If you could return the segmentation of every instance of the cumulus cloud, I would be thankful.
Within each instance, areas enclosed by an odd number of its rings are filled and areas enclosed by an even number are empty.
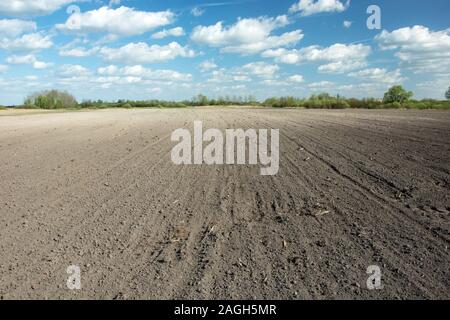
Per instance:
[[[343,22],[343,23],[344,28],[348,28],[347,29],[351,27],[353,23],[352,21],[347,21],[347,20]]]
[[[308,84],[308,88],[309,88],[315,91],[319,90],[325,90],[330,89],[336,87],[336,84],[332,82],[328,81],[321,81],[319,82],[315,82]]]
[[[44,69],[49,68],[52,64],[50,63],[46,63],[38,60],[33,54],[28,54],[30,55],[25,55],[21,56],[15,55],[11,56],[6,59],[7,63],[12,64],[27,64],[31,65],[35,69]]]
[[[146,89],[146,92],[153,94],[159,94],[163,91],[162,89],[158,87],[153,87],[155,88],[150,88]]]
[[[48,63],[40,61],[35,61],[32,65],[34,69],[45,69],[49,68],[54,65],[52,63]]]
[[[423,26],[415,26],[403,28],[390,32],[384,30],[375,38],[380,44],[381,48],[386,49],[395,49],[399,48],[406,51],[426,52],[439,52],[450,49],[450,29],[434,32]]]
[[[234,83],[235,82],[244,82],[251,81],[251,78],[246,73],[239,69],[228,70],[224,68],[219,69],[212,72],[212,75],[208,80],[209,83],[220,83],[220,84],[228,82]]]
[[[15,55],[9,57],[5,60],[10,64],[30,64],[37,60],[35,56],[30,54],[30,55],[19,56]]]
[[[436,79],[428,81],[420,82],[416,84],[416,87],[420,89],[424,90],[433,94],[437,97],[443,97],[443,94],[448,87],[449,85],[448,79],[450,78],[450,74],[448,74],[444,76],[446,77],[437,77]]]
[[[275,29],[286,26],[289,22],[287,16],[283,15],[275,18],[264,17],[240,19],[234,24],[230,26],[223,26],[223,22],[217,22],[216,24],[208,26],[197,26],[193,31],[190,38],[197,43],[220,48],[222,52],[246,54],[254,54],[268,49],[295,44],[303,38],[302,30],[297,30],[284,33],[278,36],[271,34]]]
[[[259,77],[268,78],[272,78],[274,75],[279,69],[278,65],[274,64],[270,64],[263,62],[255,62],[244,65],[242,68],[243,71]]]
[[[304,82],[304,77],[301,75],[293,75],[289,77],[288,76],[288,80],[291,82],[300,83]]]
[[[50,47],[53,45],[50,36],[46,36],[42,33],[33,33],[37,28],[37,24],[33,21],[15,19],[0,19],[0,49],[18,51],[29,51],[45,49]]]
[[[385,30],[375,37],[375,39],[383,50],[397,50],[396,55],[404,64],[409,66],[416,73],[450,73],[450,29],[439,31],[432,31],[428,28],[423,26],[410,27],[402,28],[389,32]]]
[[[8,66],[6,65],[1,65],[0,63],[0,73],[6,72],[8,70]]]
[[[212,71],[211,75],[212,75],[208,82],[216,83],[235,82],[249,82],[256,78],[259,79],[271,79],[275,77],[276,73],[279,69],[278,65],[273,64],[269,64],[265,62],[252,62],[242,66],[236,67],[229,69],[223,68]]]
[[[77,2],[77,0],[6,0],[2,0],[0,3],[0,14],[10,16],[22,16],[29,15],[33,16],[50,14],[71,3]]]
[[[13,38],[21,35],[25,33],[30,32],[36,31],[37,27],[35,22],[31,21],[22,20],[16,19],[0,19],[0,37],[6,37]]]
[[[184,29],[181,27],[177,27],[175,28],[169,29],[167,30],[165,29],[156,33],[155,32],[152,36],[153,39],[162,39],[169,36],[178,37],[184,36],[185,34]]]
[[[350,4],[350,0],[344,3],[339,0],[300,0],[300,1],[292,5],[289,10],[290,13],[300,13],[301,16],[308,16],[320,13],[342,12],[346,10]]]
[[[195,7],[190,10],[192,11],[190,11],[193,16],[198,17],[202,16],[204,13],[206,11],[198,7]]]
[[[388,83],[366,82],[362,82],[355,84],[337,84],[333,89],[335,90],[334,93],[337,94],[347,93],[353,97],[365,98],[370,97],[382,97],[383,95],[388,89],[392,84]]]
[[[109,5],[110,7],[114,6],[119,5],[121,4],[121,0],[111,0],[109,1]]]
[[[78,58],[91,56],[92,55],[99,51],[99,48],[96,47],[91,49],[88,49],[80,47],[77,47],[73,48],[68,48],[59,50],[59,54],[60,56],[69,57],[78,57]]]
[[[288,64],[296,64],[308,62],[319,62],[326,63],[319,66],[318,71],[325,73],[342,73],[357,69],[366,66],[366,59],[371,51],[371,47],[360,44],[353,44],[349,45],[337,43],[329,47],[324,48],[317,46],[311,46],[299,49],[292,49],[290,50],[282,48],[274,50],[268,50],[262,53],[262,57],[274,58],[276,62]]]
[[[8,38],[4,38],[0,40],[0,48],[5,50],[20,51],[27,51],[40,50],[49,48],[53,46],[50,36],[46,36],[41,33],[33,33],[29,34],[26,34],[18,38],[14,38],[12,39]]]
[[[367,66],[367,62],[364,60],[340,60],[342,61],[331,62],[327,64],[322,65],[318,67],[318,71],[322,73],[329,73],[336,74],[343,73],[358,69],[363,68]]]
[[[195,57],[195,52],[186,46],[182,46],[176,42],[173,42],[167,45],[162,46],[158,45],[152,45],[150,46],[142,42],[137,43],[131,43],[119,48],[114,48],[102,47],[99,52],[106,61],[116,61],[131,64],[142,64],[167,61],[172,60],[178,57]]]
[[[62,65],[59,69],[59,75],[63,77],[86,76],[91,73],[90,70],[80,65],[75,65],[65,64],[67,65]]]
[[[200,63],[199,67],[202,72],[211,71],[209,70],[216,69],[218,67],[215,63],[214,60],[207,60]]]
[[[400,69],[397,69],[393,71],[389,71],[384,68],[369,68],[371,69],[366,69],[355,72],[349,74],[349,76],[361,79],[367,81],[371,81],[379,83],[395,84],[403,82],[406,78],[402,77]]]
[[[110,65],[106,67],[102,67],[98,68],[97,72],[102,75],[113,75],[118,73],[119,69],[117,66],[113,65]]]
[[[192,80],[192,75],[188,73],[181,73],[177,71],[171,70],[155,70],[143,67],[142,65],[127,66],[122,68],[120,68],[114,65],[109,65],[111,66],[102,67],[97,70],[98,74],[111,76],[130,77],[152,80],[169,81],[180,81],[184,82]]]
[[[170,10],[157,12],[136,11],[135,9],[122,6],[116,9],[105,6],[98,9],[82,13],[74,12],[64,24],[57,24],[56,27],[61,30],[80,33],[106,33],[117,37],[126,36],[140,35],[157,28],[163,26],[173,23],[175,15]]]

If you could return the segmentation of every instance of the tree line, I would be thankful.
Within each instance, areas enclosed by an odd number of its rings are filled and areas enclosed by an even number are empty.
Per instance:
[[[92,101],[88,100],[78,103],[74,96],[65,91],[52,90],[39,92],[29,95],[26,99],[22,108],[57,109],[71,109],[78,108],[91,109],[114,108],[180,108],[202,106],[224,106],[235,105],[240,106],[249,105],[265,107],[282,108],[334,109],[356,108],[373,109],[389,108],[390,109],[406,108],[421,109],[450,109],[450,86],[445,95],[447,101],[430,99],[416,100],[412,99],[413,93],[404,89],[402,86],[397,85],[390,88],[384,95],[383,99],[367,98],[362,99],[348,98],[338,96],[333,96],[327,93],[312,95],[308,98],[284,97],[273,97],[261,102],[251,95],[245,96],[225,96],[211,99],[201,93],[190,100],[178,101],[148,100],[143,101],[121,100],[113,102],[108,102],[101,100]]]

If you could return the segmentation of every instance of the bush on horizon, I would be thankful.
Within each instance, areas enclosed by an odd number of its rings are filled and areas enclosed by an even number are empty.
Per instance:
[[[36,107],[40,109],[54,109],[75,108],[79,105],[74,96],[65,91],[51,90],[49,91],[43,91],[32,94],[25,99],[25,106],[30,107]]]

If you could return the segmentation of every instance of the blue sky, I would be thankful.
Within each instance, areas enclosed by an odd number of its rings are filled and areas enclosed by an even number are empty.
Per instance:
[[[54,88],[67,90],[75,95],[79,101],[86,99],[101,99],[110,101],[118,99],[164,99],[175,100],[188,99],[200,92],[211,97],[255,95],[258,99],[287,95],[305,97],[317,92],[328,92],[350,97],[381,97],[388,87],[398,83],[415,92],[415,98],[428,97],[442,99],[450,83],[450,2],[446,0],[352,0],[243,0],[239,1],[143,0],[114,0],[110,1],[90,0],[3,0],[0,4],[0,105],[21,104],[26,95],[36,91]],[[370,15],[366,12],[369,5],[377,5],[381,11],[381,29],[369,29],[366,22]]]

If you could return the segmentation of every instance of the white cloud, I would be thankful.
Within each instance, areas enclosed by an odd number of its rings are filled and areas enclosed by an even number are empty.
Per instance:
[[[343,23],[344,28],[348,28],[347,29],[351,27],[353,23],[352,21],[347,21],[347,20],[343,22]]]
[[[154,94],[160,94],[162,91],[162,89],[158,87],[153,87],[155,88],[150,88],[146,89],[146,92]]]
[[[280,48],[278,49],[274,49],[268,50],[262,53],[262,57],[269,58],[274,58],[276,62],[280,63],[289,64],[297,64],[305,60],[302,56],[301,50],[295,49],[289,50],[284,48]]]
[[[301,75],[293,75],[288,78],[288,80],[291,82],[300,83],[304,82],[304,77]]]
[[[379,83],[396,84],[403,82],[405,79],[401,74],[401,70],[397,69],[393,71],[389,71],[383,68],[369,68],[371,69],[366,69],[355,72],[349,74],[349,76],[361,79],[367,81],[371,81]]]
[[[343,73],[354,70],[366,67],[368,63],[364,60],[345,60],[344,58],[344,60],[333,62],[319,66],[318,71],[322,73],[331,73],[336,74]]]
[[[114,6],[119,5],[121,4],[121,0],[111,0],[109,1],[109,5],[110,7]]]
[[[52,63],[48,63],[40,61],[35,61],[33,64],[33,68],[36,69],[45,69],[49,68],[54,65]]]
[[[10,64],[32,64],[35,60],[36,62],[36,58],[35,56],[30,54],[31,55],[19,56],[14,55],[7,58],[6,61]]]
[[[5,72],[10,68],[6,65],[1,65],[0,63],[0,73]]]
[[[434,32],[429,30],[429,28],[422,26],[401,28],[391,32],[384,30],[375,38],[383,49],[401,49],[406,51],[410,51],[425,52],[423,51],[432,52],[446,50],[450,50],[450,29]]]
[[[63,77],[83,76],[87,76],[91,73],[90,70],[80,65],[75,65],[65,64],[67,65],[62,65],[59,69],[59,74]]]
[[[344,3],[338,0],[300,0],[299,2],[292,5],[289,10],[290,13],[295,13],[300,12],[301,16],[308,16],[320,13],[341,12],[345,11],[350,5],[350,1],[344,4]]]
[[[214,60],[207,60],[200,63],[199,67],[202,72],[204,72],[209,71],[218,67],[215,63]]]
[[[92,55],[99,51],[99,48],[86,49],[81,47],[75,47],[77,48],[66,49],[62,49],[59,51],[59,55],[61,56],[70,57],[78,57],[78,58],[91,56]]]
[[[319,71],[325,73],[341,73],[353,70],[366,66],[366,59],[371,51],[371,47],[360,44],[353,44],[349,45],[337,43],[329,47],[324,48],[317,46],[311,46],[300,49],[292,49],[290,50],[282,48],[274,50],[268,50],[263,52],[262,56],[268,58],[274,58],[276,62],[288,64],[296,64],[308,62],[329,62],[322,65],[318,68]]]
[[[365,46],[361,44],[353,44],[349,45],[337,43],[329,47],[323,48],[316,46],[311,46],[306,48],[302,50],[305,58],[309,61],[339,61],[343,59],[353,59],[358,60],[366,58],[369,54],[371,50],[369,46]]]
[[[0,3],[0,14],[11,16],[38,15],[46,15],[54,12],[58,10],[64,6],[78,1],[76,0],[2,0]]]
[[[222,21],[210,26],[197,26],[193,31],[191,35],[192,40],[200,44],[205,44],[212,47],[220,47],[223,52],[246,54],[254,54],[268,49],[295,44],[303,38],[302,30],[297,30],[284,33],[279,36],[271,35],[272,31],[278,28],[286,26],[289,22],[287,16],[283,15],[275,18],[269,18],[265,17],[240,19],[234,24],[230,26],[224,27]]]
[[[192,81],[192,75],[187,73],[181,73],[176,71],[170,70],[156,70],[145,68],[140,65],[135,66],[128,66],[123,68],[118,71],[125,75],[132,76],[138,76],[142,77],[146,79],[160,80],[181,81]]]
[[[107,33],[114,36],[127,36],[140,35],[159,27],[167,25],[172,23],[175,15],[170,11],[153,12],[139,11],[123,6],[115,9],[104,6],[98,9],[81,13],[74,12],[64,24],[55,25],[58,29],[80,33]]]
[[[6,59],[6,61],[10,64],[27,64],[31,65],[35,69],[45,69],[51,66],[53,64],[49,63],[46,63],[38,60],[34,55],[30,54],[28,55],[21,56],[15,55],[11,56]]]
[[[450,73],[450,29],[439,31],[432,31],[428,28],[423,26],[415,26],[398,29],[391,32],[385,30],[375,37],[375,40],[379,42],[380,47],[385,50],[398,50],[396,55],[404,64],[409,66],[415,73]]]
[[[365,83],[365,82],[354,84],[344,84],[338,85],[334,88],[334,93],[337,94],[347,93],[349,95],[353,97],[365,98],[370,97],[382,97],[383,95],[392,84],[386,83],[369,82]]]
[[[275,86],[279,87],[292,86],[292,83],[290,83],[287,81],[281,81],[277,79],[265,79],[261,81],[261,83],[267,86],[273,87]]]
[[[449,87],[449,83],[448,79],[450,78],[450,74],[446,74],[445,78],[438,77],[434,80],[421,82],[416,84],[416,87],[420,90],[424,92],[426,92],[425,97],[431,95],[439,98],[442,99],[445,97],[445,93],[448,87]]]
[[[184,29],[181,27],[177,27],[175,28],[169,29],[167,30],[165,29],[156,33],[155,32],[152,36],[153,39],[162,39],[169,36],[178,37],[184,36],[185,34]]]
[[[33,33],[29,34],[25,34],[19,38],[12,39],[6,38],[0,39],[0,48],[5,50],[22,51],[27,51],[40,50],[49,48],[53,46],[50,36],[45,36],[40,33]]]
[[[143,67],[142,65],[127,66],[122,68],[120,68],[114,65],[109,66],[100,68],[97,70],[98,74],[103,75],[123,77],[128,77],[144,79],[150,80],[169,81],[179,81],[184,82],[192,80],[192,75],[187,73],[182,73],[172,70],[155,70]]]
[[[264,79],[270,79],[274,78],[276,73],[279,69],[278,65],[273,64],[269,64],[264,62],[253,62],[241,66],[230,69],[223,68],[212,71],[211,78],[207,80],[210,83],[217,83],[250,82],[253,78]]]
[[[319,82],[314,82],[309,84],[308,87],[309,88],[313,90],[324,90],[333,88],[337,85],[335,83],[328,81],[321,81]]]
[[[111,66],[103,67],[99,68],[97,71],[99,74],[104,75],[113,75],[119,72],[119,68],[118,67],[114,65],[109,65]]]
[[[243,72],[247,72],[251,74],[259,77],[268,78],[272,78],[274,75],[279,69],[278,65],[272,64],[268,64],[264,62],[255,62],[244,65],[242,68]]]
[[[131,63],[142,64],[172,60],[179,56],[182,57],[194,57],[196,53],[192,50],[175,42],[163,46],[155,45],[148,46],[146,43],[140,42],[138,43],[131,43],[119,48],[112,48],[104,47],[100,49],[100,53],[106,61],[116,61],[126,63]]]
[[[244,44],[234,45],[223,48],[223,52],[237,53],[244,54],[254,54],[268,49],[291,45],[295,44],[301,40],[304,36],[301,30],[295,30],[295,31],[283,33],[282,35],[278,36],[271,36],[261,41]]]
[[[196,17],[199,17],[203,15],[205,11],[205,10],[202,9],[198,7],[194,7],[196,8],[191,9],[191,14]]]
[[[228,70],[224,68],[220,68],[222,69],[212,71],[212,75],[211,78],[209,78],[207,82],[210,83],[218,83],[220,84],[228,82],[246,82],[251,81],[251,78],[247,75],[242,72],[242,70],[235,69],[231,70]]]
[[[37,26],[35,22],[31,21],[22,20],[14,19],[0,19],[0,36],[2,37],[6,37],[13,38],[23,34],[27,32],[31,32],[36,31]]]
[[[37,81],[39,78],[36,76],[28,75],[30,76],[25,76],[24,79],[28,81]]]

